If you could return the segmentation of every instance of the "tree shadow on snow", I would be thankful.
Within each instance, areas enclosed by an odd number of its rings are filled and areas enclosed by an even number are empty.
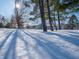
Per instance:
[[[61,34],[48,32],[43,34],[51,35],[55,35],[64,40],[76,45],[77,46],[79,46],[79,39],[77,38],[75,38],[71,36],[72,37]]]
[[[19,37],[25,44],[25,49],[26,49],[28,54],[27,54],[29,58],[29,59],[33,59],[30,53],[28,48],[29,44],[28,43],[23,37],[23,35],[19,36]]]
[[[69,33],[75,34],[79,34],[79,32],[75,32],[71,31]]]
[[[25,34],[29,36],[34,39],[37,43],[37,45],[43,48],[43,50],[45,50],[51,57],[51,59],[53,58],[56,59],[62,59],[60,58],[65,59],[67,58],[68,59],[75,59],[77,57],[72,56],[68,53],[63,52],[65,51],[62,52],[61,48],[57,47],[59,46],[54,45],[54,43],[50,41],[46,40],[47,39],[42,37],[36,36],[34,36],[25,32]]]

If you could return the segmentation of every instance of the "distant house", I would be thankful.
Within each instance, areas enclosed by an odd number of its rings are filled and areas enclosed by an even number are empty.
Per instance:
[[[72,15],[70,18],[70,19],[67,24],[64,25],[64,28],[67,29],[79,29],[79,21],[75,15]]]

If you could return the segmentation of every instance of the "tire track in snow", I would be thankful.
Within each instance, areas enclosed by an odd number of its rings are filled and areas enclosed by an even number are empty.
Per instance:
[[[3,40],[0,44],[0,51],[1,49],[4,45],[8,39],[14,31],[10,31],[12,32],[8,33],[6,37],[5,36],[5,40],[4,38]],[[2,39],[2,38],[1,37],[1,39]]]
[[[0,42],[2,38],[2,40],[11,32],[13,31],[11,30],[9,31],[5,30],[7,31],[2,31],[2,34],[0,31]]]
[[[3,57],[7,55],[10,53],[6,52],[8,53],[5,52],[9,49],[10,50],[12,48],[9,48],[10,43],[15,32],[14,30],[11,35],[7,38],[7,40],[3,46],[0,50],[0,59],[8,59]],[[11,57],[10,59],[12,59]]]
[[[8,45],[9,45],[7,50],[6,51],[3,59],[16,59],[16,41],[19,34],[17,33],[19,33],[18,30],[18,28],[13,34],[11,38],[9,39],[10,41]]]

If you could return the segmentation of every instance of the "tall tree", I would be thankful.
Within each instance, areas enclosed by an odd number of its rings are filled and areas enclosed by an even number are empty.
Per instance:
[[[43,31],[47,31],[47,28],[45,18],[44,7],[44,3],[43,5],[44,1],[45,0],[39,0],[40,11],[42,20],[43,30]]]
[[[32,0],[34,3],[39,4],[40,14],[41,14],[41,18],[43,29],[43,31],[47,32],[47,28],[45,19],[44,6],[44,0]]]
[[[59,8],[61,4],[60,5],[60,0],[50,0],[50,5],[53,6],[53,11],[54,13],[56,11],[57,11],[57,14],[55,15],[56,14],[53,13],[54,15],[55,16],[53,17],[58,16],[58,25],[59,29],[61,29],[60,16],[60,9]],[[55,21],[57,19],[54,18]],[[57,29],[57,28],[56,27],[56,29]]]
[[[52,26],[53,22],[53,21],[51,17],[50,9],[50,5],[49,0],[46,0],[47,4],[48,14],[50,26],[51,31],[55,30],[53,28],[53,24]]]
[[[26,7],[30,7],[29,2],[24,0],[15,0],[15,16],[18,27],[19,28],[23,28],[23,22],[24,24],[23,20],[24,16],[26,13]]]

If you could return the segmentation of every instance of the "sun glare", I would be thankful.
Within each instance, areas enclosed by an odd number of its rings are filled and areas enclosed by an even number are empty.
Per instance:
[[[16,8],[20,9],[21,7],[20,3],[16,3]]]

